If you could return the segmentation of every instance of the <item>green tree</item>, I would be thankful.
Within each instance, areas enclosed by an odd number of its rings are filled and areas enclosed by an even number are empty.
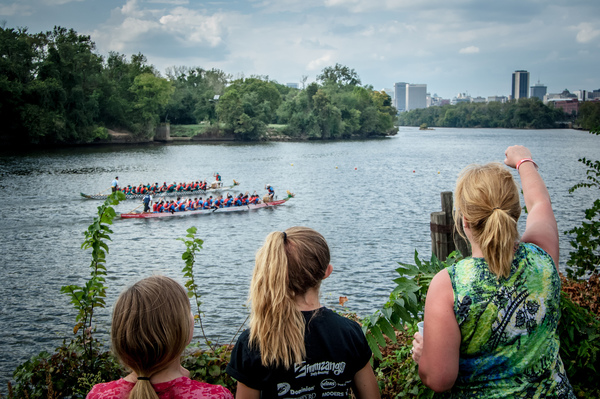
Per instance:
[[[27,87],[33,79],[33,67],[35,51],[29,35],[25,29],[6,29],[0,26],[0,118],[2,119],[5,133],[13,142],[22,142],[26,141],[28,134],[23,134],[25,130],[23,119],[23,113],[25,105],[23,94]]]
[[[264,133],[266,129],[266,124],[275,122],[277,117],[277,111],[281,103],[281,96],[275,83],[270,82],[256,78],[234,80],[219,99],[216,110],[220,121],[225,123],[227,129],[233,133],[241,140],[252,140],[259,139]]]
[[[170,67],[167,72],[167,77],[173,84],[175,90],[169,103],[165,108],[164,113],[160,118],[175,124],[195,124],[204,121],[214,122],[217,121],[215,96],[219,96],[223,94],[228,81],[230,80],[230,76],[218,69],[205,70],[198,67],[194,68],[182,67]]]
[[[170,82],[163,78],[158,77],[150,73],[144,73],[136,76],[130,90],[134,95],[134,103],[133,108],[135,112],[131,115],[133,123],[136,127],[136,131],[149,137],[153,135],[155,127],[159,124],[159,117],[162,107],[167,105],[174,90]]]
[[[581,103],[579,110],[579,116],[577,121],[583,129],[592,131],[596,127],[600,126],[600,102],[596,101],[593,102],[588,101]]]
[[[323,69],[321,73],[317,76],[317,80],[325,85],[329,83],[332,84],[336,84],[341,86],[348,85],[353,86],[357,86],[361,85],[361,81],[356,71],[346,66],[336,63],[334,67],[330,66]]]

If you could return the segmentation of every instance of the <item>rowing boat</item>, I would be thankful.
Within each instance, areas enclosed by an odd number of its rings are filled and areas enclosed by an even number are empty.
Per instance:
[[[239,185],[239,182],[234,180],[234,184],[230,186],[224,186],[212,188],[208,188],[205,190],[187,190],[166,192],[148,193],[154,197],[152,198],[161,198],[174,197],[186,195],[192,195],[196,194],[201,195],[208,193],[217,193],[230,190]],[[80,193],[81,196],[87,199],[101,200],[105,200],[110,194],[88,194]],[[126,194],[126,199],[142,199],[147,194]]]
[[[212,209],[194,210],[175,212],[165,212],[157,213],[151,212],[147,213],[141,212],[120,213],[120,217],[124,219],[130,219],[134,218],[139,219],[155,218],[178,217],[193,215],[207,215],[215,213],[223,213],[247,211],[264,208],[270,208],[282,205],[295,195],[291,194],[284,199],[272,201],[267,203],[253,204],[240,206],[236,206]]]

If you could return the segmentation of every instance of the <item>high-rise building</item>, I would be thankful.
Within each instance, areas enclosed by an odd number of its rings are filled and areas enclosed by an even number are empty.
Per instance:
[[[297,83],[286,83],[286,86],[290,88],[299,89],[299,84]]]
[[[528,98],[529,86],[529,72],[522,70],[516,70],[512,75],[512,99],[517,100],[521,98]]]
[[[427,84],[408,84],[406,87],[406,101],[405,99],[406,107],[406,112],[414,109],[427,108],[427,103],[426,99],[427,95]]]
[[[402,112],[406,111],[406,101],[407,85],[409,84],[404,82],[394,83],[394,99],[393,104],[398,111],[398,112]]]
[[[546,95],[547,91],[547,87],[539,82],[531,87],[530,93],[530,97],[533,98],[535,97],[543,101],[545,95]]]

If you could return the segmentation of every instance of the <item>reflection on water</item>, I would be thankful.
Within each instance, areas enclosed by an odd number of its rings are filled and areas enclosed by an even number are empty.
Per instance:
[[[391,290],[397,261],[412,262],[416,248],[424,259],[430,257],[429,213],[440,210],[440,192],[452,190],[459,171],[467,164],[503,160],[503,152],[509,144],[529,145],[549,187],[561,232],[577,224],[595,192],[579,190],[569,195],[567,189],[584,178],[584,167],[576,161],[582,156],[598,159],[600,139],[587,133],[569,130],[549,131],[439,129],[425,132],[406,127],[394,138],[366,141],[290,143],[153,145],[70,149],[20,154],[3,154],[0,158],[0,218],[4,237],[0,242],[2,281],[0,293],[0,382],[8,380],[16,365],[42,350],[51,350],[71,333],[76,313],[60,290],[61,285],[82,283],[89,275],[90,254],[80,249],[83,234],[95,214],[99,202],[81,199],[79,193],[96,193],[106,190],[116,174],[122,184],[209,179],[218,171],[227,185],[235,179],[241,182],[240,190],[265,194],[264,184],[273,184],[280,199],[289,188],[297,196],[282,207],[235,214],[217,214],[161,220],[119,220],[114,224],[107,264],[108,308],[97,313],[97,336],[106,340],[108,336],[110,308],[120,290],[140,278],[160,272],[181,280],[183,244],[175,239],[184,236],[188,227],[196,226],[204,244],[196,266],[196,276],[201,291],[207,331],[211,338],[227,344],[247,315],[245,304],[256,251],[269,232],[303,224],[321,232],[331,245],[334,273],[322,285],[322,299],[327,306],[335,307],[339,296],[348,296],[347,309],[366,316],[385,302]],[[570,249],[567,237],[561,236],[562,266]],[[141,203],[128,200],[118,206],[118,211],[129,211]]]

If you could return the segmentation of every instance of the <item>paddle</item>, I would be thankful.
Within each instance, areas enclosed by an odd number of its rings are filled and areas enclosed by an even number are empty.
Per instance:
[[[140,207],[144,205],[143,202],[142,204],[138,206],[129,212],[127,213],[133,213],[133,211],[134,211]]]

